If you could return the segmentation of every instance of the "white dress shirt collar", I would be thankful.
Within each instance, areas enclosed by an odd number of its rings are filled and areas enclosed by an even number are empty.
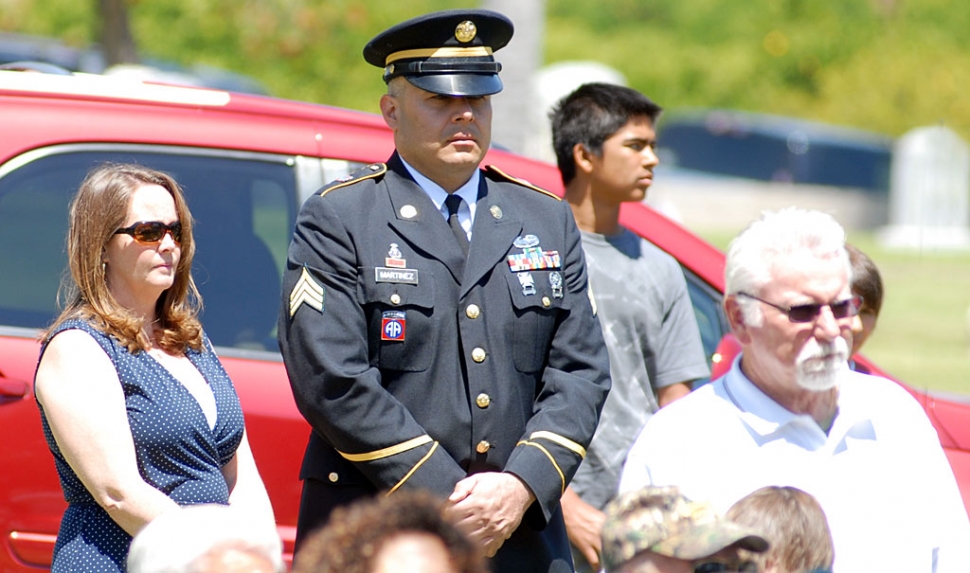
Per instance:
[[[471,241],[472,226],[477,208],[478,193],[480,178],[480,172],[477,168],[468,181],[454,192],[464,200],[458,212],[459,222]],[[444,203],[449,194],[442,187],[419,172],[402,158],[400,159],[412,177],[427,194],[441,214],[447,220],[448,212]]]

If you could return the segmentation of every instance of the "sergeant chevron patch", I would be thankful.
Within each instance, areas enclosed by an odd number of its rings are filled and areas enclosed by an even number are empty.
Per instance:
[[[289,314],[291,318],[302,304],[305,304],[311,308],[316,310],[322,314],[324,310],[324,288],[316,282],[304,266],[300,277],[290,294],[289,301]]]

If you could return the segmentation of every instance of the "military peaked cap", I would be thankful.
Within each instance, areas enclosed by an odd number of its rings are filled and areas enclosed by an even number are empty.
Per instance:
[[[366,45],[363,51],[364,58],[370,64],[384,68],[383,80],[387,82],[402,75],[413,85],[433,93],[458,96],[480,96],[498,93],[503,86],[498,74],[502,66],[493,57],[493,52],[505,46],[513,35],[513,26],[510,20],[502,14],[486,10],[459,9],[435,12],[405,21],[379,34]]]

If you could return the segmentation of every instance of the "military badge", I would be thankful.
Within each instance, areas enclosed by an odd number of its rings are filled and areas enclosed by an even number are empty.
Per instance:
[[[412,205],[408,204],[400,207],[400,216],[405,219],[409,219],[414,218],[417,214],[417,209]]]
[[[549,281],[552,292],[554,298],[563,298],[563,281],[561,273],[557,271],[554,271],[549,274]]]
[[[385,264],[387,267],[398,268],[406,268],[406,261],[397,243],[391,243],[390,246],[387,257],[385,259]]]
[[[456,27],[455,34],[455,38],[462,43],[467,43],[472,41],[477,35],[477,27],[471,20],[464,20]]]
[[[523,295],[527,296],[536,294],[534,279],[530,272],[525,272],[516,274],[522,288]]]
[[[532,234],[528,234],[526,235],[517,237],[513,242],[513,246],[517,248],[524,249],[537,246],[539,245],[539,239],[536,235]]]

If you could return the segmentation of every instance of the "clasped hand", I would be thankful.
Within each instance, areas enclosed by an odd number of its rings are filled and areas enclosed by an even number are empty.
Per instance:
[[[529,487],[519,478],[513,474],[501,472],[487,472],[474,474],[458,482],[448,500],[451,504],[448,511],[461,529],[474,541],[481,543],[488,557],[492,557],[518,527],[526,511],[535,498]]]

